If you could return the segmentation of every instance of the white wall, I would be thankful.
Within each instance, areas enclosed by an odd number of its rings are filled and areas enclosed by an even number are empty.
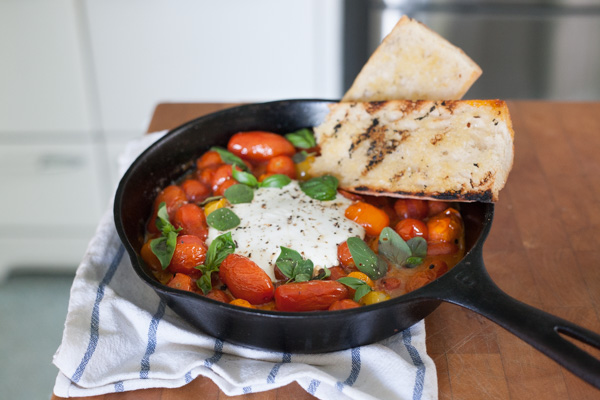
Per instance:
[[[160,102],[213,102],[264,101],[288,98],[340,98],[342,82],[341,58],[342,0],[223,0],[219,1],[163,0],[3,0],[0,4],[0,183],[4,196],[0,196],[0,207],[9,217],[0,219],[0,278],[13,267],[75,269],[101,215],[108,207],[117,178],[114,173],[117,154],[127,141],[144,133],[154,108]]]

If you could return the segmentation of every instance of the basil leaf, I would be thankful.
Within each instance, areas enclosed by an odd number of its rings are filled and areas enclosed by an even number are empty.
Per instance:
[[[326,279],[331,276],[331,271],[329,268],[325,267],[323,268],[322,268],[316,276],[311,279],[314,280],[322,280]]]
[[[343,277],[338,279],[338,283],[339,282],[355,290],[354,301],[358,302],[361,298],[373,289],[365,282],[357,278],[349,277]]]
[[[157,227],[161,232],[168,228],[171,224],[169,218],[165,202],[161,202],[157,213],[156,225]]]
[[[224,197],[222,196],[212,196],[207,198],[200,203],[198,205],[202,207],[213,201],[219,200]]]
[[[196,281],[197,286],[200,288],[205,295],[212,290],[212,282],[211,275],[212,271],[208,271],[204,272],[203,270],[203,275],[198,279]]]
[[[425,258],[427,254],[427,241],[422,237],[413,237],[406,242],[411,251],[412,256],[421,258]]]
[[[266,178],[261,182],[259,183],[259,187],[276,188],[281,188],[285,186],[291,182],[291,178],[286,175],[280,174],[275,174]]]
[[[296,282],[307,281],[311,279],[313,274],[314,266],[312,260],[306,259],[308,260],[301,260],[296,263],[296,267],[294,269],[294,279]]]
[[[337,193],[338,179],[330,175],[325,175],[313,178],[299,183],[302,191],[311,198],[322,201],[335,200]]]
[[[237,166],[243,170],[243,171],[247,171],[249,169],[243,161],[243,160],[236,156],[232,153],[225,149],[220,147],[214,146],[209,150],[215,151],[219,154],[221,158],[224,163],[233,165]]]
[[[247,185],[253,188],[257,187],[258,186],[258,182],[255,176],[248,172],[238,170],[235,165],[232,168],[232,175],[233,179],[234,179],[240,183]]]
[[[307,281],[311,279],[313,274],[314,266],[312,261],[308,259],[304,260],[300,254],[295,250],[280,246],[281,252],[276,261],[276,264],[280,271],[288,278],[297,282]]]
[[[305,282],[310,280],[311,279],[311,275],[305,274],[296,274],[294,277],[294,281],[297,282]]]
[[[285,138],[293,144],[297,148],[308,149],[316,146],[316,141],[311,130],[307,128],[305,128],[285,135]]]
[[[211,243],[207,251],[207,255],[205,261],[205,265],[218,268],[225,258],[230,254],[234,253],[236,248],[235,243],[232,238],[230,231],[215,238]]]
[[[167,234],[152,240],[150,243],[150,247],[152,251],[156,256],[160,262],[163,270],[167,268],[170,263],[174,253],[177,241],[177,232],[172,231]]]
[[[227,208],[219,208],[208,215],[207,220],[208,225],[220,231],[225,231],[234,228],[239,225],[241,221],[237,215],[231,210]]]
[[[393,263],[402,266],[405,262],[412,254],[411,249],[405,241],[401,238],[399,234],[389,227],[385,227],[381,232],[379,237],[378,250],[379,253]]]
[[[404,266],[408,268],[413,268],[422,264],[424,259],[421,257],[417,257],[411,256],[410,258],[409,256],[405,262]]]
[[[348,247],[357,268],[368,276],[374,280],[381,278],[387,273],[388,266],[386,261],[381,257],[374,253],[364,241],[357,237],[352,237],[347,240]]]
[[[253,200],[254,196],[254,192],[252,188],[244,184],[235,184],[225,190],[224,195],[227,200],[232,204],[249,203]]]
[[[300,163],[306,160],[306,158],[310,155],[305,151],[303,150],[297,153],[292,156],[292,159],[294,162],[296,164]]]

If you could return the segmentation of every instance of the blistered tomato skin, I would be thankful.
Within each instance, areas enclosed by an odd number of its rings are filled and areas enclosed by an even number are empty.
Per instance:
[[[177,289],[187,291],[193,291],[195,286],[193,281],[191,277],[185,274],[181,273],[176,273],[174,277],[167,283],[167,286]]]
[[[292,179],[296,179],[296,167],[294,162],[291,157],[284,155],[280,155],[272,158],[269,161],[266,168],[266,174],[282,174],[287,176]]]
[[[249,131],[247,132],[241,132],[234,135],[230,139],[227,147],[230,152],[242,158],[251,162],[265,162],[276,156],[284,155],[290,157],[294,155],[295,149],[293,145],[286,139],[282,136],[273,133],[262,131]]]
[[[341,266],[346,270],[352,271],[357,269],[354,261],[350,252],[347,242],[346,241],[338,245],[337,250],[338,261],[339,261]]]
[[[209,197],[211,193],[210,188],[198,180],[196,179],[188,179],[180,185],[182,189],[185,193],[188,201],[194,203],[199,203]]]
[[[274,291],[274,286],[269,277],[258,265],[248,258],[237,254],[230,254],[225,259],[220,266],[219,275],[220,279],[227,287],[234,297],[246,300],[252,304],[257,305],[267,303],[273,299]]]
[[[202,239],[197,236],[189,235],[181,235],[177,238],[177,242],[174,253],[168,268],[171,272],[176,273],[193,274],[197,273],[196,266],[203,264],[206,256],[207,247]]]
[[[448,208],[443,212],[433,216],[427,221],[428,235],[429,235],[428,240],[432,243],[446,242],[451,243],[456,241],[461,237],[463,228],[462,219],[458,211],[452,208]]]
[[[334,303],[339,300],[347,298],[348,294],[348,290],[346,286],[336,281],[327,280],[319,281],[315,280],[311,281],[285,284],[277,287],[275,291],[275,297],[276,309],[280,311],[296,312],[326,310]]]
[[[428,229],[426,223],[418,219],[411,218],[407,218],[399,221],[393,229],[406,241],[410,240],[412,238],[417,237],[423,237],[426,241],[428,238]]]
[[[378,236],[385,227],[389,225],[390,220],[389,217],[385,211],[368,203],[359,201],[351,205],[346,209],[345,217],[357,223],[363,227],[368,235],[374,236]]]
[[[180,235],[192,235],[197,236],[203,240],[206,240],[208,233],[208,227],[204,211],[198,206],[192,203],[188,203],[181,206],[174,215],[172,224],[177,228],[182,228]]]
[[[398,217],[402,219],[410,218],[417,219],[424,219],[428,214],[428,203],[426,200],[410,199],[398,199],[394,204],[394,209]]]

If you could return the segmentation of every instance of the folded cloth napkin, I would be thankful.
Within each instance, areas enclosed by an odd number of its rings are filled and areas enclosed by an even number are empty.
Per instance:
[[[72,286],[62,342],[53,359],[59,370],[53,392],[61,397],[98,395],[108,393],[158,387],[170,388],[182,386],[201,375],[211,378],[227,396],[275,389],[295,381],[309,393],[321,399],[437,399],[437,377],[434,363],[426,353],[424,321],[379,343],[331,353],[307,355],[263,351],[232,344],[201,333],[180,318],[148,287],[135,274],[115,229],[111,207],[103,217],[78,269]],[[145,148],[165,133],[149,134],[128,144],[120,159],[121,174]]]

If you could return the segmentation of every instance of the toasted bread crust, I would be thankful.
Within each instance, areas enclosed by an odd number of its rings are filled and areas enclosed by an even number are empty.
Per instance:
[[[337,177],[341,188],[348,191],[365,194],[463,201],[496,201],[512,167],[514,134],[508,109],[505,102],[498,100],[446,101],[421,101],[393,100],[393,101],[333,104],[325,121],[315,129],[315,137],[321,149],[321,156],[317,157],[309,172],[313,175],[331,174]]]
[[[363,67],[350,88],[341,101],[379,101],[399,99],[420,100],[434,100],[443,99],[454,100],[461,99],[482,73],[482,69],[460,49],[418,21],[403,16],[390,33],[382,42]]]

